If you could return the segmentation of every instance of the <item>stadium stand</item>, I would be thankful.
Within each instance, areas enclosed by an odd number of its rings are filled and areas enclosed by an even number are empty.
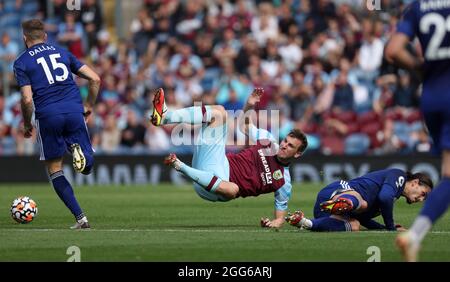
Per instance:
[[[97,104],[95,117],[88,124],[93,144],[98,154],[164,154],[169,151],[190,152],[190,146],[174,147],[170,141],[171,131],[150,126],[148,116],[151,105],[151,90],[162,86],[166,91],[168,106],[174,108],[184,107],[200,101],[206,104],[222,104],[229,110],[241,109],[253,87],[264,87],[266,95],[261,102],[260,109],[277,109],[282,112],[280,137],[296,125],[309,134],[312,146],[308,153],[365,155],[395,152],[407,153],[429,151],[430,141],[422,124],[418,104],[420,93],[418,79],[409,73],[393,68],[383,61],[383,47],[398,21],[401,9],[386,9],[375,13],[367,10],[363,1],[341,0],[337,1],[323,0],[258,1],[236,0],[195,1],[165,0],[126,1],[137,13],[131,17],[117,12],[113,1],[82,0],[81,11],[68,11],[63,0],[1,0],[0,5],[0,64],[1,68],[0,107],[0,155],[29,155],[37,153],[34,140],[24,139],[21,130],[20,96],[12,72],[12,61],[23,49],[20,24],[22,20],[37,17],[45,20],[50,43],[64,46],[96,70],[102,76],[102,87]],[[409,1],[387,0],[382,5],[404,5]],[[80,79],[79,84],[82,95],[87,96],[87,87]],[[413,45],[410,52],[417,52]]]

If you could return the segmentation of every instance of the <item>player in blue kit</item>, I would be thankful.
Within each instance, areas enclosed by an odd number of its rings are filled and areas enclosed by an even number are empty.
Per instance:
[[[385,56],[387,60],[401,67],[422,74],[423,80],[421,103],[421,110],[434,144],[434,152],[442,156],[441,181],[431,194],[409,231],[401,234],[397,238],[396,243],[407,261],[416,261],[421,242],[436,220],[444,214],[450,202],[450,78],[450,1],[431,0],[415,1],[406,8],[402,20],[398,23],[397,30],[386,46]],[[423,56],[413,56],[407,51],[406,47],[416,36],[419,40]]]
[[[35,116],[35,125],[40,152],[40,160],[44,160],[55,191],[76,218],[76,223],[71,229],[81,229],[90,228],[88,221],[76,199],[71,185],[64,176],[62,168],[64,154],[68,151],[73,155],[73,167],[78,173],[88,174],[92,171],[93,163],[93,151],[85,122],[92,112],[100,86],[100,78],[92,69],[81,63],[70,53],[64,49],[54,46],[45,43],[47,36],[44,30],[44,22],[34,19],[22,23],[24,43],[27,48],[14,62],[14,71],[17,82],[21,89],[22,98],[21,103],[24,126],[24,135],[27,139],[32,136],[33,128],[32,121],[33,109]],[[72,73],[88,80],[89,93],[84,105],[81,97],[80,92],[73,78]]]
[[[375,171],[349,181],[337,181],[332,183],[321,190],[318,195],[314,208],[314,219],[311,220],[304,217],[303,212],[297,211],[293,214],[286,217],[286,221],[295,226],[300,227],[314,231],[358,231],[361,225],[369,229],[380,229],[395,230],[403,228],[395,225],[393,214],[394,202],[401,196],[405,197],[407,202],[410,204],[424,201],[433,188],[433,184],[429,177],[422,173],[417,173],[413,174],[399,169],[386,169],[384,170]],[[381,214],[383,218],[384,225],[377,222],[372,219]]]

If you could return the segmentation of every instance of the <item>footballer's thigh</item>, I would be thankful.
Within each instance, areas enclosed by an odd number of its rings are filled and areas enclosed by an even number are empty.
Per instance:
[[[74,144],[79,144],[86,159],[86,167],[92,167],[94,161],[93,150],[88,131],[83,115],[80,113],[71,113],[66,115],[66,122],[64,130],[64,135],[65,141],[68,147]]]
[[[442,155],[442,166],[441,170],[442,176],[446,177],[450,177],[450,114],[447,109],[441,109],[433,110],[433,108],[427,105],[421,104],[425,122],[429,133],[433,141],[433,152],[437,155]]]
[[[225,198],[230,200],[236,198],[239,194],[239,189],[238,185],[232,182],[226,181],[224,180],[220,182],[220,183],[214,192],[219,195],[223,196]]]
[[[236,189],[237,186],[233,183],[229,182],[229,163],[227,158],[225,149],[228,130],[226,120],[227,116],[226,112],[222,106],[211,106],[213,119],[212,122],[203,125],[195,141],[192,163],[193,168],[213,173],[217,177],[221,180],[218,186],[209,191],[208,191],[196,184],[194,184],[195,191],[202,198],[211,201],[227,201],[236,197],[237,194]]]
[[[355,197],[356,197],[360,204],[359,208],[356,209],[355,212],[363,212],[367,210],[368,204],[357,191],[349,191],[339,194],[335,195],[332,199],[333,200],[335,200],[339,198],[340,197],[345,197],[345,195],[351,195]]]
[[[209,171],[221,179],[228,181],[229,177],[229,165],[225,149],[227,137],[227,125],[225,124],[215,127],[211,127],[207,125],[203,125],[195,141],[192,163],[192,167],[200,170]]]
[[[194,188],[196,192],[202,199],[213,202],[226,202],[236,197],[236,196],[232,197],[230,193],[232,192],[228,192],[228,191],[224,193],[221,191],[217,192],[217,190],[222,184],[222,188],[224,184],[221,183],[232,183],[227,181],[222,181],[217,188],[213,191],[208,191],[203,188],[203,187],[196,183],[194,183]]]
[[[442,176],[445,177],[450,178],[450,149],[444,149],[442,155]]]
[[[212,116],[211,122],[207,125],[210,127],[217,127],[223,125],[227,123],[227,116],[228,118],[227,112],[223,106],[221,105],[212,105],[211,107],[210,105],[211,111],[211,118]]]
[[[440,139],[440,148],[442,152],[442,164],[441,173],[443,177],[450,178],[450,113],[446,113],[445,122],[442,126],[442,133]]]
[[[194,147],[194,151],[192,163],[192,167],[200,170],[207,171],[212,173],[221,180],[220,184],[210,191],[207,191],[203,188],[195,184],[195,189],[198,195],[203,198],[212,201],[227,201],[234,198],[236,194],[232,184],[235,183],[228,182],[229,178],[229,164],[225,150],[225,143],[227,131],[226,124],[219,127],[211,128],[204,126],[200,135],[197,139],[198,144]],[[207,135],[205,137],[205,130]]]
[[[41,118],[35,120],[35,124],[37,135],[37,140],[40,152],[40,160],[51,160],[58,159],[64,156],[66,149],[66,144],[63,135],[65,119],[62,115],[54,115]]]

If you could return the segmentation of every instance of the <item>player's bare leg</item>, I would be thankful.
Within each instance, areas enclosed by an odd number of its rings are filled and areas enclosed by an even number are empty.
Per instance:
[[[152,125],[159,126],[167,124],[183,123],[192,124],[208,124],[209,127],[216,127],[226,123],[227,113],[223,106],[219,105],[195,106],[171,111],[168,108],[165,101],[165,94],[163,89],[161,87],[155,91],[153,101],[153,111],[150,118]]]
[[[177,158],[176,154],[171,154],[164,159],[164,164],[172,167],[176,170],[182,173],[208,191],[214,191],[215,194],[221,195],[227,199],[233,199],[237,197],[239,192],[239,187],[234,183],[219,179],[215,176],[212,172],[199,170],[194,168],[190,167]]]
[[[405,232],[403,232],[396,237],[396,239],[395,243],[400,250],[405,261],[408,262],[417,262],[418,258],[418,253],[420,248],[420,244],[417,239],[413,239],[413,237],[409,231]]]
[[[232,182],[222,180],[219,185],[217,189],[215,191],[216,194],[221,195],[228,199],[234,199],[238,196],[239,192],[239,188],[238,185]]]
[[[208,125],[210,127],[217,127],[226,124],[227,118],[227,113],[224,107],[220,105],[212,105],[211,108],[211,112],[212,112],[211,116],[212,116],[211,120]]]
[[[69,209],[75,217],[76,221],[75,225],[74,225],[69,228],[74,229],[89,229],[90,227],[87,218],[82,211],[74,195],[73,189],[70,184],[65,177],[63,171],[63,158],[57,158],[59,159],[47,160],[45,162],[47,167],[48,173],[52,182],[54,188],[56,192],[60,198]]]

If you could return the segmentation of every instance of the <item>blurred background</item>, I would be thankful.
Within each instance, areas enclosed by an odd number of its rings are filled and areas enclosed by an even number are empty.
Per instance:
[[[254,87],[264,87],[265,94],[258,108],[264,110],[280,110],[280,124],[279,137],[283,138],[292,128],[297,127],[307,133],[310,145],[306,154],[343,155],[382,155],[392,153],[407,154],[429,151],[431,144],[421,120],[418,104],[421,92],[419,81],[414,75],[388,65],[383,58],[384,44],[394,31],[403,9],[411,1],[393,0],[380,0],[380,10],[369,11],[365,0],[283,0],[263,1],[231,0],[140,0],[71,0],[0,0],[0,156],[37,155],[36,140],[23,138],[21,127],[20,94],[14,78],[12,66],[15,59],[24,49],[20,25],[21,21],[32,18],[45,20],[49,43],[65,47],[100,74],[102,82],[95,113],[88,126],[93,145],[98,155],[151,154],[164,154],[168,152],[191,153],[191,146],[175,146],[171,141],[171,128],[152,127],[147,120],[151,109],[152,90],[162,86],[166,92],[168,106],[173,109],[189,106],[198,101],[208,104],[221,104],[228,110],[240,110]],[[78,81],[83,98],[87,96],[87,85],[82,79]],[[410,52],[417,54],[421,53],[417,45],[411,45]],[[229,151],[240,150],[241,146],[229,146]]]

